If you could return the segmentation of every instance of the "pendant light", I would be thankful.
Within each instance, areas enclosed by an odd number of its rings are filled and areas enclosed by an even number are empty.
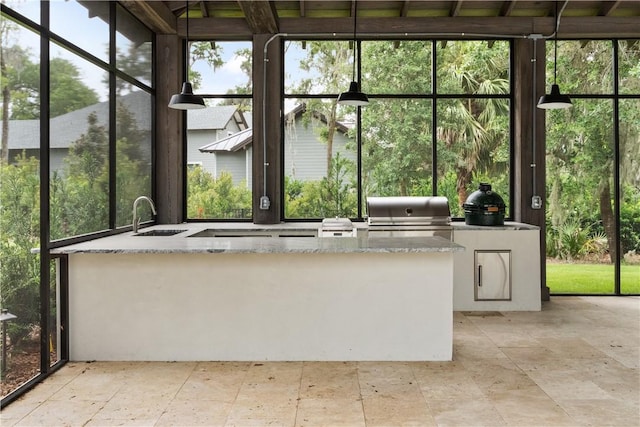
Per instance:
[[[189,8],[188,1],[186,1],[186,71],[187,76],[184,83],[183,83],[181,92],[172,96],[168,106],[170,108],[181,110],[200,109],[205,108],[204,99],[200,96],[194,95],[192,85],[188,80],[189,64]]]
[[[554,36],[554,82],[551,88],[551,92],[540,97],[537,107],[543,109],[564,109],[569,108],[573,105],[569,96],[561,94],[558,84],[556,83],[557,67],[557,36],[559,24],[558,7],[558,3],[555,1],[555,16],[556,24]]]
[[[352,80],[349,87],[349,90],[340,94],[337,101],[338,104],[356,106],[366,106],[369,102],[367,95],[360,91],[356,79],[356,49],[357,43],[356,38],[357,16],[357,0],[354,5],[354,27],[353,29],[354,33],[353,38],[353,65]]]

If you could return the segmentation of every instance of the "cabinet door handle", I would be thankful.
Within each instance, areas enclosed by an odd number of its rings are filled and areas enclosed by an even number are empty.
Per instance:
[[[482,266],[480,265],[478,265],[478,286],[481,287],[482,285]]]

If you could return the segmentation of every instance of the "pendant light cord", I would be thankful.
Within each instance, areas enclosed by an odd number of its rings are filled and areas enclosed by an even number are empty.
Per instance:
[[[558,83],[557,82],[557,36],[559,24],[558,13],[558,4],[559,3],[555,2],[555,14],[554,19],[555,17],[556,26],[554,34],[554,84]]]
[[[185,64],[186,68],[185,73],[186,73],[185,77],[185,81],[189,81],[189,75],[188,77],[189,69],[190,58],[189,35],[189,4],[188,0],[185,2],[186,24],[186,44],[185,53],[186,51]]]
[[[356,49],[357,43],[356,39],[357,17],[357,1],[354,1],[354,18],[353,39],[353,64],[352,81],[356,81]]]

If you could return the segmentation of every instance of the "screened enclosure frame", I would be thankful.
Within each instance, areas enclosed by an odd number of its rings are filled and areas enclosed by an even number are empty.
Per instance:
[[[51,2],[43,0],[40,4],[40,23],[35,22],[7,6],[4,2],[0,4],[2,14],[26,30],[34,32],[40,38],[39,67],[39,173],[39,247],[35,249],[39,257],[39,296],[40,360],[38,373],[1,399],[0,406],[9,404],[66,364],[69,359],[69,326],[68,299],[69,295],[68,260],[67,255],[54,255],[49,252],[53,249],[120,233],[129,229],[132,225],[118,226],[116,217],[118,200],[116,184],[117,156],[116,150],[117,132],[116,81],[119,79],[149,95],[151,116],[150,129],[150,172],[151,196],[155,198],[156,192],[155,185],[155,67],[150,67],[150,82],[151,86],[124,72],[117,65],[116,37],[118,32],[117,14],[124,13],[142,28],[149,32],[151,47],[151,66],[155,57],[155,34],[117,2],[110,1],[102,2],[108,7],[109,47],[109,63],[51,31]],[[68,236],[55,240],[51,240],[51,196],[50,141],[51,137],[49,104],[50,100],[50,64],[51,56],[50,51],[52,42],[78,57],[98,67],[108,75],[108,159],[109,165],[108,228],[80,235]],[[57,350],[57,361],[52,363],[50,351],[50,332],[58,326],[52,321],[51,302],[52,294],[50,286],[52,261],[57,265],[60,301],[56,299],[58,321],[61,327],[58,331],[60,346]]]

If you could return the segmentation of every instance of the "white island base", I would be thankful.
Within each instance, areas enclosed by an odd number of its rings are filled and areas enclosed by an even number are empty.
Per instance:
[[[70,359],[74,361],[102,360],[155,361],[447,361],[452,359],[452,315],[453,252],[362,253],[69,253],[69,327]]]

